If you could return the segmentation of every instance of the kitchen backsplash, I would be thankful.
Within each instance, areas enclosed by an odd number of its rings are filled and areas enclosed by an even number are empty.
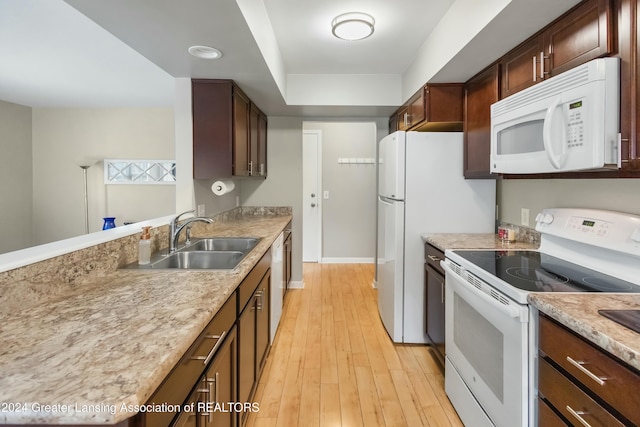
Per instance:
[[[52,299],[61,298],[84,287],[93,285],[91,279],[115,271],[118,267],[137,261],[139,233],[93,246],[15,269],[0,273],[0,316],[23,311]],[[261,216],[291,214],[291,207],[239,207],[213,216],[214,220],[222,222],[237,219],[249,215],[257,215]],[[169,225],[150,229],[152,254],[168,246]],[[193,228],[193,236],[205,231],[206,224],[196,223]],[[180,239],[184,239],[183,232]]]
[[[540,241],[540,233],[535,230],[535,229],[528,227],[513,224],[504,222],[501,222],[501,226],[509,228],[515,230],[516,240],[518,242],[523,242],[530,243],[535,245],[539,245]]]

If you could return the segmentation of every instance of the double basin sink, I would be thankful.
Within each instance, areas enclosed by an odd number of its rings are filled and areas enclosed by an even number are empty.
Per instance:
[[[260,239],[256,238],[234,237],[218,237],[210,238],[195,239],[189,244],[170,254],[162,253],[153,257],[149,264],[141,265],[133,263],[124,268],[145,269],[150,269],[154,270],[165,269],[200,270],[204,269],[213,270],[229,270],[234,269],[251,250],[256,246]]]

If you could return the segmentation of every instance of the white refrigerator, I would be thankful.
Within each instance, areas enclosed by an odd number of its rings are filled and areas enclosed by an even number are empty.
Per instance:
[[[382,139],[378,148],[378,223],[377,278],[378,306],[381,319],[391,339],[398,343],[428,343],[425,328],[426,305],[425,298],[424,259],[424,244],[421,235],[427,233],[493,233],[495,225],[496,181],[492,180],[465,180],[463,174],[463,135],[459,132],[410,132],[398,131]]]

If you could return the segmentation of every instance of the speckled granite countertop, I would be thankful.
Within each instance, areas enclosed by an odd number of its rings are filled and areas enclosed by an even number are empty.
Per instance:
[[[496,234],[490,233],[444,233],[442,234],[421,234],[423,241],[427,242],[444,251],[448,249],[537,249],[538,245],[526,242],[522,242],[518,241],[509,243],[501,241]]]
[[[118,270],[95,277],[86,277],[91,285],[82,287],[83,293],[66,295],[31,308],[22,315],[0,314],[0,423],[30,424],[114,424],[135,415],[122,405],[143,405],[166,376],[291,219],[291,215],[255,216],[218,222],[207,228],[207,236],[250,236],[263,238],[234,271],[154,271]]]
[[[528,299],[531,304],[542,312],[563,324],[581,336],[639,370],[640,370],[640,334],[633,331],[599,314],[597,310],[606,309],[640,309],[640,294],[565,293],[534,293],[529,295]]]

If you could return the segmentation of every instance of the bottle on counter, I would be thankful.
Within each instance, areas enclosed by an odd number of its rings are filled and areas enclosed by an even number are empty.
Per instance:
[[[142,227],[143,231],[139,242],[138,259],[138,264],[145,265],[150,263],[151,249],[151,243],[149,229],[152,227],[148,226],[144,226],[146,227]]]

